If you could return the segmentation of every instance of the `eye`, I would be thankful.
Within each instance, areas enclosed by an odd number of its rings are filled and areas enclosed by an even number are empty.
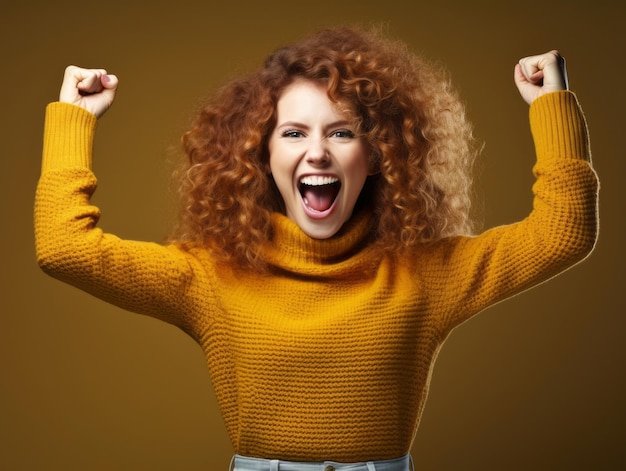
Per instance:
[[[304,134],[300,131],[296,130],[287,130],[282,133],[281,136],[287,138],[298,138],[303,137]]]
[[[347,129],[338,129],[340,130],[333,131],[330,136],[331,137],[343,139],[351,139],[355,137],[355,134],[351,131]]]

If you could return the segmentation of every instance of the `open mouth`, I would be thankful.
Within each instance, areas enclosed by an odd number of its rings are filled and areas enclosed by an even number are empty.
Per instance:
[[[298,187],[300,193],[305,207],[311,211],[317,213],[323,213],[329,210],[333,205],[341,187],[341,183],[338,178],[331,176],[312,176],[304,176],[299,182]]]

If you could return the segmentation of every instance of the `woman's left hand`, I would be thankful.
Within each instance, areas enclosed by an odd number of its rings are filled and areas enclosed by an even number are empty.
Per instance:
[[[531,56],[521,59],[515,67],[514,77],[516,85],[523,99],[529,104],[537,98],[544,94],[556,91],[568,89],[568,82],[565,64],[565,60],[558,51],[554,50],[540,55]]]

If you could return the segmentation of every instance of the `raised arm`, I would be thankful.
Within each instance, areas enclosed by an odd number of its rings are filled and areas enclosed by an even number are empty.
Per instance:
[[[444,306],[444,325],[449,329],[494,303],[516,294],[556,275],[584,259],[594,247],[597,235],[597,177],[591,165],[591,156],[585,119],[575,94],[567,90],[567,77],[563,58],[555,51],[522,59],[515,67],[515,82],[523,99],[530,105],[529,114],[537,161],[533,169],[536,181],[533,187],[534,198],[532,212],[520,222],[491,229],[475,237],[458,237],[443,241],[434,248],[436,255],[422,269],[437,276],[428,275],[429,289],[435,305]]]
[[[165,246],[155,243],[124,240],[99,228],[100,210],[89,201],[96,188],[96,179],[91,170],[92,144],[98,119],[112,104],[117,86],[117,78],[101,69],[86,69],[70,66],[66,70],[58,102],[47,105],[45,122],[42,171],[37,189],[35,209],[35,238],[38,263],[46,273],[125,309],[153,316],[177,325],[187,331],[194,331],[198,326],[189,316],[199,309],[190,293],[202,286],[205,292],[210,291],[210,284],[206,282],[204,269],[193,256],[175,246]]]

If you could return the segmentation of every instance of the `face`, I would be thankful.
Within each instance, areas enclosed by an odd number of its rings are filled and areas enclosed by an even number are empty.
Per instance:
[[[269,163],[271,172],[285,204],[286,214],[310,237],[321,239],[332,237],[352,215],[354,207],[368,175],[368,156],[367,147],[361,138],[356,136],[356,131],[349,117],[341,113],[329,99],[325,87],[313,82],[301,79],[294,82],[286,88],[277,103],[277,123],[269,141]]]

